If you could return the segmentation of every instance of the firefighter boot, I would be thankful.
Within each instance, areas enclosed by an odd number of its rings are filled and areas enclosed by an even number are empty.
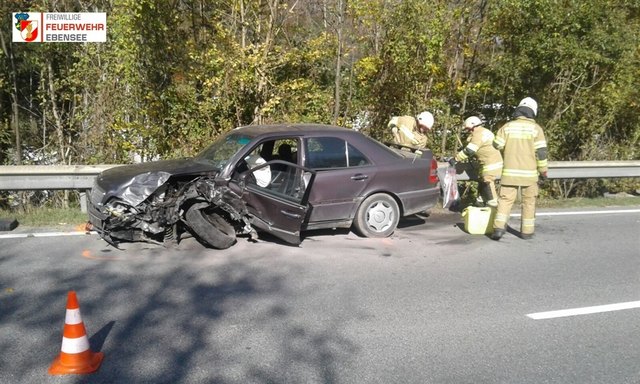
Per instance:
[[[492,234],[491,235],[491,239],[494,240],[499,241],[501,238],[506,232],[506,230],[501,228],[495,228]]]

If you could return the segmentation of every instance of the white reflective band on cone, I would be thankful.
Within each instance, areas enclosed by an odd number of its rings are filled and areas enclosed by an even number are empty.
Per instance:
[[[88,338],[86,336],[78,338],[69,338],[63,337],[61,351],[68,354],[75,354],[83,352],[89,349],[89,345]]]
[[[68,324],[73,325],[82,323],[81,314],[79,309],[67,309],[66,312],[65,320],[65,324]]]

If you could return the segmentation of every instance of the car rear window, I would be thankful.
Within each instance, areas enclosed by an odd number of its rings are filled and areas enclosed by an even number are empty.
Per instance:
[[[306,166],[312,169],[340,168],[369,165],[370,162],[363,153],[353,146],[342,139],[333,137],[313,137],[305,139],[305,150]]]

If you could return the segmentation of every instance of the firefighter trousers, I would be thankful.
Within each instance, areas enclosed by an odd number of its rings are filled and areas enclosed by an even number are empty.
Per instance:
[[[496,176],[492,175],[482,175],[479,185],[479,191],[485,202],[489,203],[489,205],[493,205],[490,203],[497,200],[498,196],[496,189],[495,182]]]
[[[519,186],[501,185],[499,195],[497,212],[494,222],[494,228],[500,229],[504,229],[509,218],[512,207],[517,198],[518,192],[520,189],[522,202],[521,209],[521,227],[520,232],[523,234],[533,234],[535,229],[535,211],[536,199],[538,195],[538,185],[534,184],[529,186]]]

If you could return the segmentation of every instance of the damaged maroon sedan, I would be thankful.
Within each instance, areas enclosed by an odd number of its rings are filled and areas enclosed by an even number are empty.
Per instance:
[[[401,217],[428,210],[438,202],[440,190],[436,174],[437,164],[429,150],[415,152],[393,149],[356,131],[334,126],[311,124],[242,126],[228,132],[198,155],[190,159],[167,160],[115,167],[104,171],[97,177],[90,195],[89,220],[91,227],[114,246],[123,241],[143,241],[163,244],[179,241],[182,236],[193,235],[206,245],[223,250],[234,244],[237,236],[257,237],[257,230],[267,232],[291,244],[300,244],[302,231],[326,228],[352,228],[364,237],[386,237],[393,233]]]

